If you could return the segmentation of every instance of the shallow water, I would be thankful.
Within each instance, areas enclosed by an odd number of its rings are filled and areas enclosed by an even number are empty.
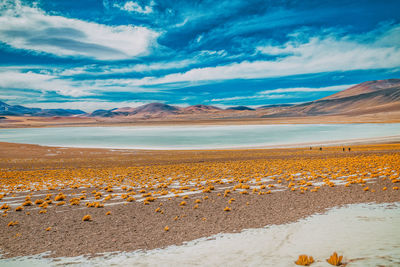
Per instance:
[[[375,138],[389,136],[400,135],[400,123],[394,124],[318,124],[296,125],[245,125],[223,126],[154,126],[120,127],[78,127],[44,128],[0,129],[0,141],[55,146],[80,147],[125,148],[148,149],[210,149],[244,147],[277,146],[282,145],[315,142],[323,143],[330,141],[369,138]]]
[[[392,204],[362,204],[350,205],[340,208],[335,208],[322,215],[314,215],[298,222],[282,225],[269,226],[265,228],[244,230],[242,233],[220,234],[207,238],[192,241],[180,246],[171,246],[164,249],[126,253],[116,253],[90,259],[84,257],[45,259],[40,256],[4,260],[0,260],[0,266],[33,266],[62,265],[66,264],[84,266],[295,266],[293,263],[300,254],[312,255],[317,262],[311,266],[331,266],[324,261],[335,251],[344,256],[344,262],[350,263],[346,266],[400,266],[400,202]]]

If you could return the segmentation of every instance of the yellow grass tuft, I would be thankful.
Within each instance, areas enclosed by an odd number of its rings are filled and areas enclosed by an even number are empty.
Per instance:
[[[66,197],[63,193],[59,193],[55,198],[55,201],[61,201],[65,199]]]
[[[91,221],[92,219],[91,215],[85,215],[84,217],[83,215],[82,221]]]
[[[314,260],[312,256],[303,255],[299,255],[299,257],[297,261],[295,261],[296,266],[297,265],[306,266],[312,265],[310,264],[314,263]]]
[[[23,206],[32,206],[33,204],[30,200],[26,200],[22,205]]]
[[[19,222],[17,221],[11,221],[8,223],[8,227],[11,227],[19,224]]]
[[[73,198],[71,199],[70,200],[70,204],[71,206],[75,205],[79,205],[80,203],[80,199],[78,198]]]
[[[4,203],[0,208],[2,211],[3,209],[6,210],[10,209],[10,206],[8,204]]]
[[[39,205],[45,202],[44,201],[43,199],[36,199],[35,202],[36,205]]]
[[[65,201],[61,201],[57,203],[56,206],[61,206],[66,204],[66,202]]]
[[[131,197],[126,198],[127,203],[128,202],[132,202],[137,200],[135,198],[130,196]]]
[[[342,264],[342,260],[343,256],[338,256],[338,255],[335,251],[326,261],[332,265],[337,266],[343,265]]]
[[[21,211],[25,209],[21,206],[19,206],[14,210],[17,211]]]

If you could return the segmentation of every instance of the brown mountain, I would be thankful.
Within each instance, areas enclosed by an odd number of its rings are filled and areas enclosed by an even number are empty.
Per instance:
[[[381,80],[362,82],[364,83],[359,84],[342,91],[321,99],[322,100],[326,100],[343,98],[353,96],[374,92],[400,86],[400,79],[389,79],[385,80]]]
[[[225,109],[221,109],[215,106],[201,105],[195,105],[183,108],[161,103],[152,103],[141,106],[135,108],[127,107],[109,110],[99,110],[92,113],[91,116],[100,117],[120,117],[129,116],[135,118],[141,118],[149,119],[153,118],[188,119],[210,119],[214,118],[221,119],[253,118],[268,117],[301,117],[325,115],[356,115],[371,114],[396,111],[400,113],[400,79],[389,79],[387,80],[381,80],[365,82],[329,96],[315,101],[294,105],[272,105],[259,107],[255,110],[242,106]]]
[[[356,115],[376,113],[381,112],[400,111],[400,79],[391,79],[387,80],[382,80],[365,82],[319,100],[292,106],[279,110],[271,110],[262,117],[295,117],[304,116],[327,115]]]
[[[213,106],[203,105],[191,105],[193,106],[189,106],[182,109],[181,110],[182,113],[202,113],[217,112],[221,111],[221,109],[217,107]]]
[[[134,109],[133,113],[136,114],[158,114],[162,113],[167,114],[174,114],[178,112],[180,110],[177,107],[161,103],[151,103],[141,106],[140,106]]]

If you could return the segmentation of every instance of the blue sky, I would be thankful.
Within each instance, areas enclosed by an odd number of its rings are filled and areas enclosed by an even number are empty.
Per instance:
[[[230,0],[226,1],[110,0],[46,0],[32,1],[0,0],[0,99],[8,103],[47,108],[78,108],[88,111],[103,108],[134,106],[152,102],[159,102],[184,106],[196,104],[216,105],[222,107],[238,105],[256,106],[283,103],[297,103],[314,100],[331,94],[363,81],[400,77],[400,1],[278,1],[246,1]]]

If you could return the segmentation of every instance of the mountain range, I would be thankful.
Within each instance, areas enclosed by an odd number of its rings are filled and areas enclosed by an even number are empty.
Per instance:
[[[0,102],[0,115],[17,116],[26,116],[26,115],[43,117],[62,116],[67,116],[82,115],[87,113],[81,110],[67,109],[50,109],[32,108],[26,107],[19,105],[9,105],[1,101]]]
[[[295,105],[281,104],[261,106],[256,109],[244,106],[239,106],[222,109],[218,107],[207,105],[196,105],[185,107],[181,107],[160,103],[152,103],[137,107],[132,107],[116,108],[108,110],[97,110],[91,113],[86,113],[82,110],[66,109],[49,109],[31,108],[18,105],[9,105],[0,101],[0,115],[7,116],[37,116],[44,117],[65,116],[88,117],[128,117],[144,119],[192,116],[202,118],[234,118],[257,117],[265,118],[270,117],[294,117],[328,115],[350,115],[371,114],[381,112],[400,111],[400,79],[389,79],[385,80],[380,80],[364,82],[355,86],[315,101]]]
[[[382,112],[400,111],[400,79],[389,79],[387,80],[369,81],[354,86],[334,94],[318,100],[279,109],[271,109],[269,113],[262,116],[263,117],[282,117],[326,115],[353,115],[370,114]]]

